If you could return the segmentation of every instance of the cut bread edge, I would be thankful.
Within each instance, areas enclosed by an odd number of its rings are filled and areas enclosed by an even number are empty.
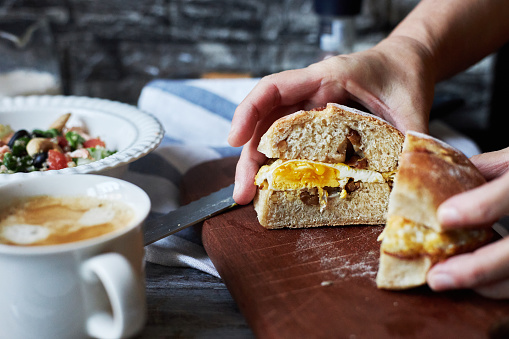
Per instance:
[[[339,163],[344,161],[344,152],[348,133],[352,130],[360,134],[360,150],[368,161],[367,169],[383,172],[393,171],[397,168],[398,158],[402,148],[404,137],[402,133],[386,121],[374,115],[341,105],[330,103],[324,108],[306,111],[299,111],[276,120],[262,137],[257,150],[269,158],[276,159],[302,159],[332,163]]]

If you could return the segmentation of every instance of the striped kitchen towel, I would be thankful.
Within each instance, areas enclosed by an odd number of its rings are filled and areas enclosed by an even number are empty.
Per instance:
[[[140,109],[155,116],[163,125],[165,132],[164,140],[155,151],[130,165],[125,178],[145,190],[151,198],[152,208],[150,217],[166,214],[179,206],[179,186],[182,176],[191,168],[203,162],[229,156],[239,155],[242,149],[229,146],[227,142],[231,119],[237,106],[257,83],[260,79],[242,78],[232,79],[153,80],[142,89],[138,103]],[[154,243],[146,248],[146,259],[151,262],[171,266],[193,267],[216,276],[219,275],[201,245],[200,235],[191,227],[185,230]],[[476,144],[440,121],[435,121],[430,124],[430,133],[458,148],[469,156],[479,153],[479,149]]]
[[[179,206],[179,186],[182,176],[191,168],[203,162],[240,154],[241,148],[230,147],[227,141],[231,121],[236,107],[260,79],[242,78],[232,79],[154,80],[147,84],[141,92],[138,103],[140,109],[155,116],[162,124],[165,130],[164,140],[155,151],[130,165],[125,179],[132,182],[145,190],[151,198],[152,206],[150,218],[167,213]],[[163,265],[193,267],[217,276],[217,272],[208,258],[201,244],[200,237],[193,228],[189,228],[146,247],[146,260]]]

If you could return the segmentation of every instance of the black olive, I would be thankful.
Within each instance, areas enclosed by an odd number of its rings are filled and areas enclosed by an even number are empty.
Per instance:
[[[15,132],[11,138],[8,143],[8,147],[12,149],[13,146],[15,141],[20,138],[23,137],[27,136],[30,137],[30,135],[27,131],[22,129]]]
[[[40,152],[35,155],[33,159],[33,166],[37,168],[41,168],[46,160],[47,160],[48,154],[47,152]]]

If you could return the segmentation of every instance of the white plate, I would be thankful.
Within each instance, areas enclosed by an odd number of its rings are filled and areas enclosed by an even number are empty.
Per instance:
[[[71,117],[66,126],[86,125],[92,137],[100,137],[106,144],[107,149],[119,151],[105,159],[75,167],[49,171],[39,171],[27,173],[0,174],[0,184],[40,176],[62,174],[97,173],[114,176],[120,176],[125,169],[127,164],[148,154],[158,146],[164,135],[163,127],[156,118],[130,105],[103,99],[72,96],[28,96],[26,97],[0,98],[0,124],[10,125],[13,130],[25,129],[30,131],[36,128],[45,130],[60,115],[71,112]]]

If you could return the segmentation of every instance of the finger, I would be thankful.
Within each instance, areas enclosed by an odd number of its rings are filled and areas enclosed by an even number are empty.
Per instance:
[[[460,255],[452,257],[445,261],[434,266],[428,273],[427,278],[428,283],[431,288],[436,291],[465,288],[480,288],[509,279],[509,238],[508,237],[483,247],[474,252]]]
[[[235,202],[241,205],[248,204],[254,197],[256,192],[256,188],[254,181],[257,172],[261,166],[262,166],[266,159],[265,155],[257,151],[257,147],[261,136],[268,127],[267,124],[269,123],[266,118],[265,120],[257,124],[254,134],[250,140],[244,145],[238,162],[236,167],[235,178],[235,184],[233,196]]]
[[[386,114],[384,115],[391,124],[404,134],[408,131],[414,131],[427,134],[429,132],[428,127],[428,122],[420,115],[416,113],[410,114],[399,113],[392,110],[390,114]]]
[[[241,156],[237,164],[235,177],[234,200],[239,204],[247,204],[253,199],[256,191],[256,187],[254,183],[255,176],[258,170],[267,158],[261,153],[257,151],[257,148],[262,135],[266,132],[270,125],[276,120],[294,111],[296,107],[292,106],[290,107],[284,107],[274,112],[258,123],[251,139],[244,147],[241,153]]]
[[[486,285],[475,289],[476,292],[488,298],[497,299],[509,299],[509,279],[508,279],[495,283]]]
[[[234,194],[233,192],[233,197],[236,203],[243,205],[247,204],[253,200],[256,192],[256,187],[254,183],[254,178],[259,168],[266,159],[264,155],[251,148],[250,142],[244,146],[236,168]]]
[[[461,227],[476,226],[496,221],[498,219],[509,212],[509,197],[507,193],[509,189],[509,172],[502,176],[476,188],[454,196],[442,203],[438,208],[437,215],[440,222],[445,228],[451,229]]]
[[[319,77],[310,73],[308,69],[300,69],[282,72],[264,77],[238,106],[233,117],[228,142],[233,146],[237,147],[246,143],[251,137],[258,121],[262,120],[277,108],[281,106],[292,106],[296,104],[309,99],[320,87],[321,82]]]
[[[470,159],[472,162],[480,171],[487,180],[491,180],[502,175],[506,172],[509,165],[509,147],[504,149],[496,151],[479,154],[474,156]]]

